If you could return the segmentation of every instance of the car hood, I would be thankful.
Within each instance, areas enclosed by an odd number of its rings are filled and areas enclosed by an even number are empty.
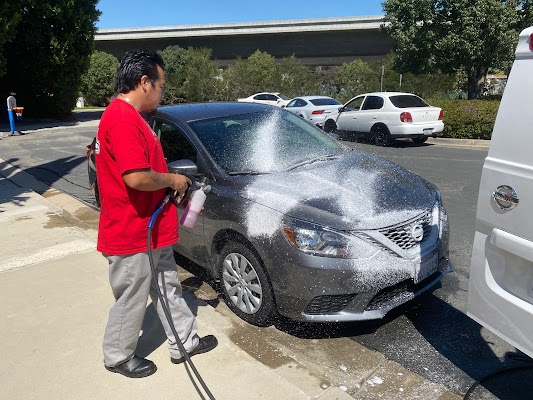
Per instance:
[[[274,230],[285,216],[303,220],[340,230],[357,230],[376,229],[394,225],[413,218],[434,206],[436,199],[436,195],[428,183],[420,177],[397,165],[380,157],[356,150],[332,160],[321,161],[299,167],[288,171],[248,177],[241,191],[241,195],[251,201],[246,212],[246,219],[251,231],[257,231],[258,227],[253,225],[262,224],[265,235],[269,225]],[[268,213],[267,208],[276,212]]]

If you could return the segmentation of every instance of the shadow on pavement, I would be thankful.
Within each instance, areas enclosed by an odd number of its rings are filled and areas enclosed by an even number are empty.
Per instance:
[[[434,146],[434,144],[425,142],[426,143],[414,143],[411,139],[405,138],[406,139],[399,138],[401,139],[396,139],[390,142],[387,147],[400,148],[425,147],[429,147]],[[339,140],[348,142],[368,144],[373,146],[373,141],[371,138],[353,134],[349,133],[339,133],[337,135]]]

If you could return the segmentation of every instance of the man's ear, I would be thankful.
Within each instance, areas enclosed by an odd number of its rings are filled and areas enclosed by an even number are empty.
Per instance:
[[[142,87],[144,92],[146,93],[147,91],[147,87],[146,87],[150,82],[150,81],[147,75],[143,75],[141,78],[140,83]]]

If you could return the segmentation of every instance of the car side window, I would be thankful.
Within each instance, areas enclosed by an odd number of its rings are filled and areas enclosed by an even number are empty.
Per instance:
[[[345,105],[344,109],[347,111],[356,111],[360,110],[362,104],[364,99],[364,96],[359,96],[361,97],[357,97]]]
[[[297,106],[298,99],[294,99],[296,100],[292,100],[287,104],[286,108],[297,107],[298,105]]]
[[[384,102],[383,98],[382,98],[378,96],[367,96],[367,97],[363,105],[363,110],[372,110],[381,109],[383,106]]]
[[[298,99],[297,104],[298,107],[305,107],[307,104],[307,102],[302,99]]]
[[[268,100],[267,96],[263,94],[258,95],[254,96],[254,100]]]
[[[265,100],[273,101],[277,101],[278,99],[279,98],[273,95],[265,95],[266,99]]]
[[[183,132],[179,128],[172,124],[161,121],[156,121],[154,130],[159,138],[160,140],[167,163],[178,160],[184,159],[188,159],[196,163],[197,163],[197,152]]]

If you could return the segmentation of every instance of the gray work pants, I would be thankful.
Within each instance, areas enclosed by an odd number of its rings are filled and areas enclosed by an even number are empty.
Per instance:
[[[151,270],[147,252],[116,256],[104,254],[109,263],[109,278],[113,293],[116,301],[110,310],[109,317],[104,336],[103,345],[104,361],[105,365],[112,367],[127,361],[134,355],[143,321],[149,294],[151,298],[168,338],[168,345],[172,357],[181,357],[182,355],[178,348],[174,337],[157,296],[156,288],[151,279]],[[189,352],[198,345],[197,326],[196,318],[182,297],[182,289],[178,276],[176,264],[171,246],[152,250],[154,263],[158,275],[158,285],[164,294],[161,282],[161,272],[164,277],[170,312],[177,332],[185,348]]]

